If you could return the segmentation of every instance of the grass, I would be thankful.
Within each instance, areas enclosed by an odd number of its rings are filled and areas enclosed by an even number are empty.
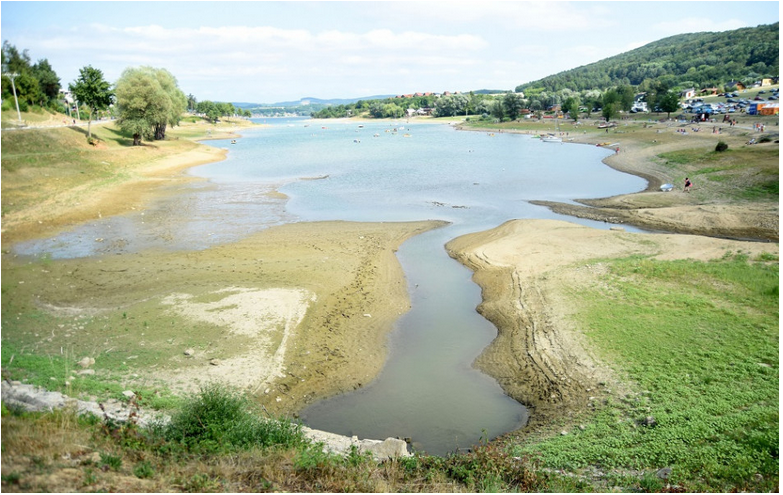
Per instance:
[[[779,201],[779,171],[776,165],[779,158],[779,148],[756,146],[728,150],[724,152],[706,151],[699,149],[690,149],[660,154],[659,158],[668,166],[677,170],[679,175],[688,176],[699,183],[699,187],[708,191],[712,197],[724,197],[739,201]]]
[[[609,261],[610,270],[595,286],[574,288],[570,298],[580,309],[577,316],[594,349],[628,381],[633,392],[613,399],[577,420],[582,427],[563,423],[552,436],[543,432],[514,440],[480,444],[469,453],[444,457],[418,456],[380,463],[354,450],[344,457],[326,453],[303,437],[297,424],[264,415],[245,395],[218,385],[208,386],[180,403],[170,423],[144,430],[132,425],[107,425],[65,414],[20,414],[3,409],[3,486],[35,491],[55,488],[46,482],[70,466],[61,459],[78,445],[80,460],[89,452],[101,453],[97,462],[79,461],[80,489],[126,491],[296,491],[319,492],[357,491],[454,492],[497,491],[574,492],[603,491],[771,491],[777,488],[779,453],[778,329],[779,275],[777,256],[765,255],[752,260],[739,253],[732,253],[712,262],[662,261],[638,257]],[[662,479],[656,473],[662,468],[671,468],[670,478]]]
[[[778,297],[778,263],[751,262],[740,254],[711,262],[667,261],[633,258],[613,261],[606,282],[611,290],[594,289],[573,294],[583,309],[578,317],[591,341],[606,360],[617,363],[617,369],[636,385],[636,393],[612,402],[587,421],[585,430],[574,428],[569,434],[552,437],[538,443],[511,446],[512,454],[532,456],[547,467],[577,471],[596,465],[603,469],[653,472],[665,467],[672,467],[672,482],[681,484],[689,491],[773,490],[777,485],[779,461]]]

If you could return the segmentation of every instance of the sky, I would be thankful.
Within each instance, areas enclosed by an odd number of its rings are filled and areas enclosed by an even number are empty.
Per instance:
[[[369,1],[186,1],[66,2],[0,1],[0,36],[21,51],[26,49],[33,63],[47,58],[65,88],[79,76],[79,69],[89,65],[102,71],[106,80],[114,84],[125,68],[143,66],[164,68],[176,77],[181,90],[201,100],[268,103],[298,100],[307,97],[327,99],[415,93],[493,89],[512,90],[518,85],[616,55],[669,36],[690,32],[723,31],[779,22],[779,1],[572,1]]]

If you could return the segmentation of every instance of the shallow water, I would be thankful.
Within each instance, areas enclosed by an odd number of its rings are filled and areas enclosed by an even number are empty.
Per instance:
[[[191,169],[190,173],[210,181],[177,187],[181,193],[142,212],[99,220],[50,239],[16,245],[17,254],[49,253],[52,257],[76,257],[115,252],[132,252],[152,247],[168,249],[202,249],[215,244],[234,241],[272,225],[295,221],[339,220],[360,221],[400,221],[438,219],[453,222],[448,226],[408,240],[397,253],[409,282],[413,308],[398,321],[390,337],[390,356],[379,378],[360,390],[315,404],[301,412],[301,419],[311,427],[364,438],[411,437],[416,448],[442,455],[517,428],[528,420],[525,408],[505,395],[495,381],[472,368],[473,360],[497,333],[494,327],[474,311],[480,300],[480,289],[470,281],[471,272],[447,256],[443,244],[462,234],[492,228],[512,218],[559,218],[599,228],[609,228],[601,223],[564,217],[528,203],[532,199],[569,201],[573,198],[603,197],[645,189],[645,180],[614,171],[600,162],[610,151],[586,145],[543,143],[529,136],[503,133],[461,132],[444,125],[372,124],[320,124],[295,119],[273,121],[270,128],[247,130],[235,146],[224,140],[209,143],[231,149],[227,160]],[[290,200],[273,199],[267,194],[276,189],[288,195]]]

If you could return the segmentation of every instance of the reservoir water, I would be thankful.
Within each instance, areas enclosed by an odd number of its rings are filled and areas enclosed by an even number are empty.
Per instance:
[[[286,222],[327,220],[372,221],[448,220],[450,225],[408,240],[397,253],[408,280],[413,309],[401,317],[389,338],[389,357],[379,378],[360,390],[316,403],[299,414],[307,426],[362,438],[411,437],[414,447],[432,454],[445,454],[517,428],[528,420],[525,408],[505,395],[494,380],[472,368],[472,362],[496,334],[495,328],[474,310],[481,300],[479,288],[470,281],[471,273],[447,255],[443,246],[449,240],[466,233],[488,229],[514,218],[557,218],[605,229],[606,224],[556,215],[527,201],[535,199],[562,201],[609,196],[644,189],[645,180],[612,170],[600,162],[610,151],[587,145],[544,143],[527,135],[457,131],[447,125],[391,123],[319,123],[294,119],[268,119],[269,127],[247,130],[234,146],[228,141],[213,141],[208,144],[231,149],[227,160],[190,169],[189,173],[209,180],[178,187],[181,193],[142,212],[95,221],[50,239],[16,245],[17,254],[49,253],[53,258],[78,257],[111,252],[131,252],[151,247],[171,249],[202,249],[215,244],[234,241],[269,226]],[[269,194],[276,190],[287,194],[288,201]],[[96,239],[118,239],[109,244]]]

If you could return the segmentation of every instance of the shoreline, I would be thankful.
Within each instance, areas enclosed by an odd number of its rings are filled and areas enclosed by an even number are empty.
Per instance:
[[[316,296],[289,334],[269,334],[272,345],[256,351],[267,356],[276,342],[286,339],[289,353],[273,382],[253,381],[251,389],[272,414],[292,414],[315,401],[369,384],[381,369],[387,352],[385,339],[395,320],[410,307],[404,275],[394,253],[405,239],[444,224],[437,221],[392,224],[336,222],[288,224],[271,228],[245,240],[195,253],[142,253],[113,258],[53,262],[46,275],[25,275],[25,293],[56,308],[87,314],[86,297],[104,316],[140,312],[149,322],[171,317],[161,301],[185,287],[199,287],[188,295],[192,301],[217,299],[231,305],[227,297],[253,290],[257,301],[268,297],[271,289],[307,290]],[[666,253],[674,245],[678,254],[688,252],[669,234],[631,234],[546,224],[539,220],[515,220],[486,232],[471,233],[447,243],[448,254],[475,271],[474,280],[482,287],[482,301],[478,311],[498,327],[498,336],[476,361],[476,366],[497,380],[510,396],[531,408],[531,426],[558,416],[579,414],[601,390],[601,383],[617,383],[603,365],[587,353],[569,323],[561,286],[577,273],[563,263],[619,255],[606,239],[622,239],[640,252],[651,254],[635,236],[655,236],[657,248]],[[94,213],[117,214],[147,204],[166,192],[158,186],[191,179],[182,173],[191,167],[224,159],[228,151],[201,145],[193,151],[170,156],[135,170],[139,175],[114,187],[90,192],[74,214],[58,216],[60,229],[95,218]],[[699,225],[715,235],[729,205],[678,205],[641,209],[638,202],[648,197],[671,199],[648,187],[647,191],[590,201],[607,207],[573,206],[573,216],[592,214],[607,215],[601,219],[653,223],[643,216],[636,220],[630,212],[659,211],[661,219],[670,219],[673,232],[681,224],[691,232]],[[183,342],[162,357],[171,383],[218,376],[240,378],[239,384],[250,385],[245,375],[232,372],[232,359],[245,358],[247,351],[224,342],[234,323],[227,321],[213,327],[209,339],[194,340],[195,352],[183,358]],[[629,174],[645,165],[648,156],[626,139],[621,146],[626,150],[603,160],[606,165]],[[82,287],[67,294],[49,284],[55,270],[66,280],[78,265]],[[525,272],[531,268],[514,254],[503,253],[509,247],[544,257],[551,271]],[[697,256],[736,241],[687,236],[688,246],[698,246]],[[594,242],[603,247],[577,250],[583,258],[562,256],[568,250],[557,243],[565,231],[570,237],[568,248]],[[3,256],[3,273],[12,277],[26,273]],[[737,232],[743,217],[738,213],[725,220],[727,232]],[[53,208],[54,203],[46,203],[27,213],[33,215]],[[126,272],[129,265],[138,267],[137,271],[119,278],[111,273]],[[758,215],[759,211],[745,208],[744,215]],[[52,235],[48,223],[39,230]],[[531,342],[547,342],[545,347],[537,347]],[[155,281],[149,280],[149,273],[158,273]],[[138,198],[124,200],[132,191]],[[551,203],[551,209],[562,208],[559,203]],[[777,210],[765,212],[777,218]],[[159,367],[147,379],[160,374]],[[164,332],[165,339],[177,337]],[[577,363],[567,370],[565,363]],[[143,383],[144,378],[127,383]]]

